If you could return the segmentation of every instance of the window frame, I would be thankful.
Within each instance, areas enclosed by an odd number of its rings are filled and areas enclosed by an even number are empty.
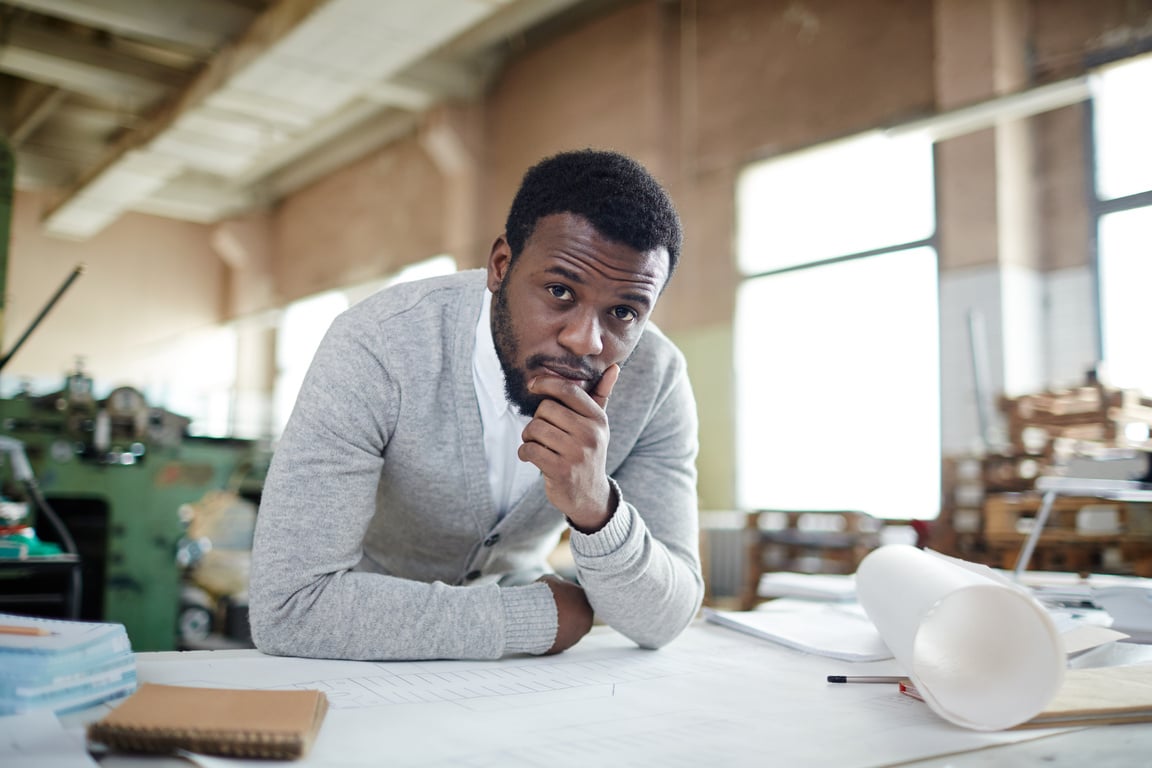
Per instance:
[[[741,265],[743,260],[741,252],[736,254],[738,284],[742,286],[756,280],[769,279],[783,275],[865,260],[870,258],[924,248],[930,248],[936,260],[937,292],[939,284],[939,206],[936,140],[929,140],[931,184],[933,197],[931,233],[926,237],[894,243],[881,247],[845,253],[802,263],[760,270],[745,270]],[[734,481],[737,504],[747,506],[750,500],[739,497],[744,494],[743,481],[740,475],[748,469],[742,466],[738,456]],[[937,453],[936,466],[942,466],[943,449],[939,436],[941,428],[943,403],[939,399],[939,391],[937,397],[936,430],[938,437],[934,449]],[[926,509],[925,515],[917,515],[915,519],[933,519],[939,516],[941,509],[941,501],[938,494],[930,509]],[[734,388],[734,396],[738,397],[741,390],[740,378],[740,363],[736,361],[734,374],[737,378]],[[940,340],[938,332],[935,355],[937,371],[940,364]],[[743,247],[743,236],[737,231],[736,243],[738,248]],[[741,444],[740,425],[737,424],[736,444]],[[801,150],[807,152],[820,150],[818,145]],[[753,167],[763,161],[746,165],[742,173]],[[824,506],[816,502],[810,509],[817,510]],[[741,331],[734,325],[734,334],[738,337]],[[741,210],[742,204],[737,198],[737,211]],[[939,316],[939,301],[937,293],[937,320]],[[880,515],[884,517],[901,517],[898,515]],[[734,350],[734,355],[740,354],[737,346]]]

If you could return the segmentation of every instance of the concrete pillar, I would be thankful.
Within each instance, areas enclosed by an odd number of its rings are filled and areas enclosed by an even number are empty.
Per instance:
[[[225,313],[237,334],[236,378],[230,419],[232,436],[257,439],[269,438],[272,434],[272,406],[276,375],[276,308],[278,304],[272,273],[273,252],[271,219],[265,213],[223,222],[212,231],[212,247],[229,268]]]
[[[479,121],[475,109],[460,106],[442,107],[435,109],[428,115],[419,133],[419,143],[445,180],[444,207],[442,219],[444,230],[443,241],[449,254],[455,258],[460,268],[481,267],[485,265],[491,243],[497,233],[490,233],[486,236],[478,232],[478,221],[480,178],[477,157],[480,134]]]
[[[942,437],[945,454],[968,451],[982,442],[982,437],[998,438],[998,434],[981,435],[981,407],[993,426],[999,423],[994,398],[1045,387],[1044,286],[1037,242],[1037,201],[1032,130],[1028,120],[1010,120],[984,130],[940,142],[937,147],[942,355]],[[935,7],[937,107],[941,112],[1028,88],[1028,3],[1024,0],[937,0]],[[976,330],[984,329],[976,349],[984,349],[988,389],[978,393],[973,370],[972,336],[974,318]]]

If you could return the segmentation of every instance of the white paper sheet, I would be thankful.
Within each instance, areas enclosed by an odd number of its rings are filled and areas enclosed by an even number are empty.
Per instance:
[[[782,598],[764,604],[752,611],[733,612],[704,608],[703,615],[709,621],[804,652],[849,661],[875,661],[894,658],[873,624],[856,603],[846,604],[833,604]]]
[[[69,730],[63,727],[54,713],[47,710],[34,710],[30,712],[0,717],[0,764],[6,768],[97,768],[97,764],[88,754],[83,733]]]
[[[955,724],[978,730],[1001,730],[1022,723],[1040,713],[1062,684],[1066,662],[1064,644],[1049,614],[1030,593],[988,568],[903,545],[889,545],[867,555],[857,570],[857,598],[895,657],[937,714]]]
[[[666,768],[794,766],[809,768],[872,768],[926,757],[1038,738],[1051,731],[979,732],[954,726],[891,686],[828,684],[828,674],[896,674],[897,662],[844,662],[797,652],[701,621],[668,646],[657,651],[644,650],[602,626],[566,653],[547,657],[513,657],[497,661],[339,662],[268,657],[253,651],[140,655],[139,666],[142,681],[207,685],[316,688],[349,694],[334,701],[312,752],[292,768],[353,768],[397,764],[427,768],[514,768],[534,766],[585,768],[590,765],[656,765]],[[196,759],[206,768],[220,768],[240,762]],[[407,689],[409,694],[399,699],[387,692]]]

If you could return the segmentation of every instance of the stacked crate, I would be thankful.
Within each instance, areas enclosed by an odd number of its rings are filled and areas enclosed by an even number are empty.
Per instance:
[[[1039,461],[1041,470],[1047,469],[1076,453],[1090,452],[1102,448],[1132,448],[1152,450],[1152,398],[1145,397],[1135,390],[1111,389],[1099,383],[1069,389],[1030,394],[1012,398],[1001,398],[1001,408],[1006,418],[1010,458],[1020,462],[1032,459]]]
[[[1029,566],[1033,570],[1131,574],[1145,577],[1152,576],[1152,517],[1148,504],[1106,500],[1083,496],[1056,496]],[[1041,501],[1039,494],[1029,492],[990,494],[985,503],[984,537],[989,565],[1010,569],[1015,566],[1022,543],[1032,529]]]
[[[1111,389],[1097,382],[1082,386],[1000,399],[1006,422],[1008,444],[1003,452],[983,458],[984,501],[982,539],[989,564],[1011,569],[1040,508],[1042,495],[1033,490],[1037,476],[1062,474],[1070,459],[1122,449],[1152,450],[1152,400],[1133,390]],[[1152,576],[1152,513],[1146,504],[1129,504],[1086,497],[1058,497],[1030,565],[1036,570],[1124,573]]]
[[[945,456],[942,462],[942,491],[940,516],[930,527],[931,532],[927,545],[932,549],[964,559],[979,562],[985,560],[985,546],[983,538],[983,504],[986,496],[985,463],[981,457],[973,455]]]

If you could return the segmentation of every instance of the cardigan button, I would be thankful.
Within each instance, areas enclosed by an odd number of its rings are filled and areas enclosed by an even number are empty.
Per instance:
[[[494,533],[486,538],[483,542],[483,547],[491,547],[495,545],[500,539],[500,533]]]

